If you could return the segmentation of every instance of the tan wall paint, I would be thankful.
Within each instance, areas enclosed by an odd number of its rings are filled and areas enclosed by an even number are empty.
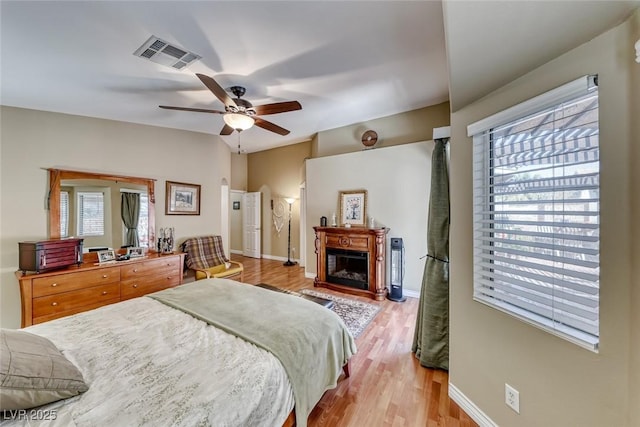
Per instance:
[[[301,179],[301,166],[311,154],[311,141],[248,154],[248,192],[263,191],[262,207],[263,211],[262,237],[263,255],[287,258],[287,241],[288,237],[287,222],[279,234],[276,231],[273,221],[271,207],[271,199],[277,200],[287,197],[297,198],[292,207],[291,246],[296,249],[296,259],[300,249],[299,214],[299,199]],[[267,191],[262,187],[269,187]],[[288,213],[285,221],[288,221]]]
[[[231,174],[230,189],[234,190],[247,191],[247,154],[241,154],[231,153]]]
[[[218,136],[121,122],[9,107],[0,107],[2,126],[0,132],[0,191],[1,197],[0,222],[0,323],[3,327],[14,328],[20,326],[20,301],[18,283],[13,273],[18,269],[18,241],[46,239],[48,212],[45,208],[47,185],[47,173],[43,168],[54,167],[146,177],[157,179],[155,187],[156,199],[156,228],[175,226],[178,243],[190,236],[220,233],[220,182],[230,177],[230,149]],[[166,180],[201,184],[201,216],[164,216]]]
[[[352,152],[361,151],[365,148],[362,144],[361,139],[362,135],[366,130],[371,129],[377,132],[379,138],[374,148],[382,148],[396,145],[421,141],[431,140],[433,135],[433,128],[450,125],[450,117],[449,102],[439,104],[403,113],[385,117],[330,130],[319,132],[317,136],[317,142],[314,138],[313,158]]]
[[[631,342],[630,346],[631,350],[629,384],[629,426],[640,426],[640,220],[640,156],[640,101],[640,64],[635,62],[631,55],[629,60],[631,71],[632,94],[631,98],[632,136],[631,153],[629,165],[632,175],[629,197],[631,201],[631,214],[632,240],[631,256],[633,269],[631,274],[632,282],[631,310],[632,321],[630,338]],[[640,39],[640,9],[637,9],[631,20],[631,44]]]
[[[637,185],[630,187],[631,105],[631,71],[629,57],[632,51],[627,22],[531,72],[479,101],[452,114],[451,165],[451,207],[450,382],[497,424],[505,426],[638,426],[629,422],[629,397],[630,349],[640,347],[640,337],[638,332],[631,338],[631,222],[630,195],[636,207],[639,194]],[[472,145],[466,131],[467,125],[588,73],[598,73],[600,84],[601,205],[600,351],[596,354],[563,340],[472,300],[473,285],[472,194]],[[512,411],[504,404],[504,383],[508,383],[520,391],[520,415]],[[637,389],[635,385],[632,405],[638,406]],[[635,310],[640,310],[636,295]]]
[[[230,213],[229,217],[230,223],[230,250],[241,254],[243,250],[243,236],[242,209],[244,208],[242,200],[242,196],[245,192],[234,190],[230,191]],[[240,202],[240,210],[233,210],[233,202]]]

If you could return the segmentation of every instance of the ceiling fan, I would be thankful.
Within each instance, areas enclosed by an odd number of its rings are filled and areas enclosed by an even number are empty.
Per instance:
[[[290,133],[290,131],[275,124],[257,116],[282,113],[302,109],[301,104],[297,101],[289,101],[266,104],[258,106],[254,106],[248,101],[241,98],[245,93],[245,88],[240,86],[231,86],[230,91],[236,96],[232,99],[223,88],[212,78],[206,75],[200,74],[195,74],[209,90],[225,105],[225,111],[195,108],[168,106],[160,105],[159,108],[167,109],[218,114],[222,114],[225,124],[220,132],[220,135],[230,135],[234,130],[240,132],[247,129],[255,125],[264,129],[284,136]]]

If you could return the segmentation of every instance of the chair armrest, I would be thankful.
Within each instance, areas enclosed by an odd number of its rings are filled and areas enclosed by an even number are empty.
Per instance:
[[[224,264],[219,265],[208,269],[204,269],[192,268],[196,274],[196,280],[198,280],[199,272],[202,276],[206,276],[206,278],[226,278],[239,277],[240,281],[244,280],[243,279],[243,264],[235,261],[228,262],[228,267]],[[200,277],[200,279],[205,278],[205,277]]]

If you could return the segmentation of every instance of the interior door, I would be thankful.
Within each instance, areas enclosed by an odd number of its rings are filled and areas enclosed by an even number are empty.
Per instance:
[[[243,193],[243,204],[244,206],[242,210],[243,214],[243,255],[248,257],[261,258],[261,192]]]

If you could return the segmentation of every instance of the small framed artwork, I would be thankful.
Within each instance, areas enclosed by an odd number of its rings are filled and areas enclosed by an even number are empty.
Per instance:
[[[98,262],[101,263],[112,261],[116,261],[116,255],[114,250],[100,250],[102,251],[98,251],[97,256],[98,254]]]
[[[240,201],[233,201],[233,210],[240,210]]]
[[[196,184],[192,184],[176,182],[166,181],[166,192],[165,196],[166,202],[166,209],[165,214],[170,215],[200,215],[200,192],[201,186]]]
[[[127,255],[131,258],[143,257],[144,255],[144,248],[140,247],[128,247],[127,250]]]
[[[353,190],[351,191],[340,191],[339,198],[340,226],[366,226],[366,220],[367,190]]]

